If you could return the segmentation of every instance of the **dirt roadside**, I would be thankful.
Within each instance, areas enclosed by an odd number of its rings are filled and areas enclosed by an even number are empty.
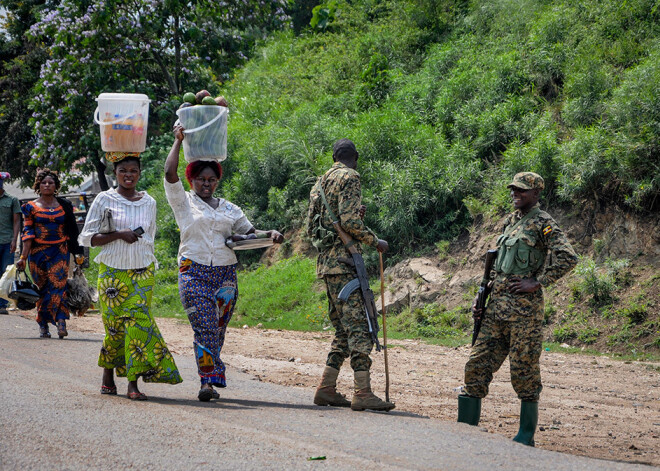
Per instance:
[[[603,356],[573,355],[544,352],[541,365],[544,388],[540,404],[539,429],[536,435],[536,447],[595,458],[648,464],[660,466],[660,365],[640,362],[622,362]],[[396,340],[390,342],[389,354],[390,376],[390,396],[400,409],[448,421],[456,420],[456,388],[462,384],[463,368],[469,354],[469,347],[452,348],[428,345],[414,340]],[[226,338],[223,359],[228,365],[253,375],[262,381],[309,389],[310,401],[320,376],[331,339],[331,333],[312,333],[245,328],[229,330]],[[517,432],[519,404],[510,383],[507,361],[493,380],[488,398],[483,403],[481,427],[486,431],[512,437]],[[187,323],[172,319],[159,318],[158,325],[171,351],[183,355],[192,355],[192,331]],[[103,333],[100,315],[90,315],[83,318],[73,318],[68,322],[70,330]],[[384,398],[385,381],[383,355],[374,353],[373,386],[377,394]],[[353,379],[347,363],[340,374],[339,390],[349,394]]]

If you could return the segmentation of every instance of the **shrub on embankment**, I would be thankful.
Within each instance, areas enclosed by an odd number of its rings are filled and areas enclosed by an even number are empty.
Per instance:
[[[545,205],[572,204],[586,198],[616,203],[633,210],[657,210],[660,172],[660,12],[655,2],[642,0],[622,3],[617,1],[557,2],[519,1],[436,2],[432,0],[339,2],[335,20],[323,31],[309,31],[299,36],[280,33],[267,42],[226,88],[232,103],[229,170],[221,191],[248,211],[260,226],[299,227],[304,219],[308,192],[315,178],[331,165],[331,144],[340,137],[353,138],[361,154],[358,169],[362,176],[364,199],[368,207],[367,222],[400,253],[411,253],[415,248],[453,237],[470,223],[470,213],[501,211],[509,206],[505,183],[519,170],[533,170],[546,177]]]

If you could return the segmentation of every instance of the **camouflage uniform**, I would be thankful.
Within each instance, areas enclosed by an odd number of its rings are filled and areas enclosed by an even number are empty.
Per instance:
[[[538,203],[528,212],[529,216],[517,227],[512,227],[524,217],[518,210],[505,219],[503,234],[498,240],[498,262],[496,262],[494,283],[480,333],[465,367],[465,393],[471,397],[484,398],[494,374],[509,354],[512,386],[522,401],[538,401],[542,389],[539,360],[542,349],[542,328],[544,309],[542,289],[529,293],[511,294],[508,289],[509,277],[534,278],[545,288],[549,286],[571,270],[577,264],[577,256],[564,234],[550,215],[539,209]],[[529,254],[527,262],[516,255],[514,273],[507,269],[508,275],[502,272],[502,264],[498,265],[507,241],[520,240],[524,253]],[[518,174],[511,185],[522,189],[543,188],[543,181],[537,174],[524,173]]]
[[[325,281],[329,305],[329,317],[336,332],[327,360],[326,365],[338,370],[346,358],[351,357],[351,366],[354,371],[368,371],[371,365],[370,353],[373,346],[364,311],[362,295],[359,290],[354,291],[345,304],[338,300],[338,295],[342,287],[356,276],[354,268],[341,260],[351,260],[351,255],[337,236],[332,245],[321,250],[317,262],[317,276]],[[359,215],[361,200],[360,176],[358,172],[339,162],[335,162],[331,168],[319,179],[311,191],[307,223],[307,235],[313,238],[315,229],[312,222],[316,214],[321,214],[323,226],[328,229],[332,229],[332,220],[320,196],[319,185],[323,185],[323,190],[331,210],[339,220],[341,226],[355,241],[377,247],[378,237],[365,226]],[[360,244],[356,242],[356,247],[360,252]]]

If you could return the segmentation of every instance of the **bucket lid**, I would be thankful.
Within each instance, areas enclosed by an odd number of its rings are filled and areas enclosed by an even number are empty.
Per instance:
[[[101,93],[96,99],[97,101],[106,100],[112,100],[135,101],[144,101],[149,102],[151,101],[146,94],[128,93]]]

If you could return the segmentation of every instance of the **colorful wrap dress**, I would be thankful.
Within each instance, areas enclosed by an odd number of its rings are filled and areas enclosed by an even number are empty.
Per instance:
[[[154,276],[156,265],[154,250],[154,238],[156,230],[156,204],[154,199],[145,192],[138,201],[130,201],[112,189],[98,194],[91,206],[79,239],[80,244],[91,247],[93,238],[99,231],[104,210],[110,209],[117,230],[143,228],[144,233],[136,243],[129,244],[122,240],[117,240],[101,246],[101,251],[94,260],[99,263],[98,285],[99,299],[105,334],[98,361],[99,366],[108,369],[115,369],[118,376],[134,381],[140,376],[146,382],[156,382],[174,384],[181,383],[182,379],[171,354],[150,312],[155,281]]]
[[[32,240],[32,245],[28,258],[30,273],[34,282],[38,286],[41,297],[37,303],[37,321],[40,326],[45,326],[49,323],[56,324],[58,320],[69,318],[69,310],[66,300],[66,284],[68,276],[70,254],[65,224],[66,218],[64,210],[61,205],[54,208],[42,208],[33,202],[27,202],[22,207],[24,218],[24,226],[22,236],[23,241]]]

